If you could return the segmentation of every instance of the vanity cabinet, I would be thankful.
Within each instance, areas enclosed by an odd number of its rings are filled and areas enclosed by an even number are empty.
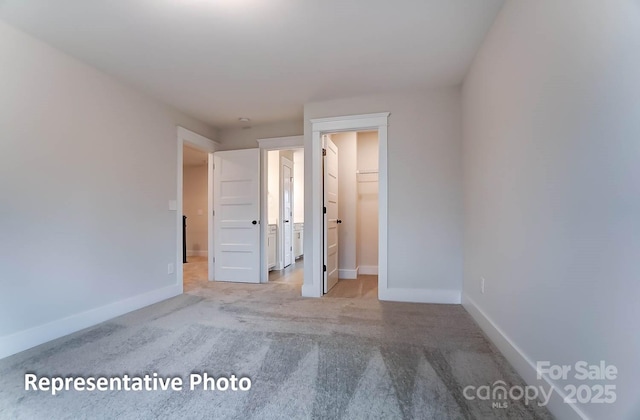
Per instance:
[[[274,269],[276,265],[277,251],[277,225],[273,224],[269,224],[267,232],[267,243],[268,269],[270,270]]]
[[[293,241],[294,255],[294,259],[300,258],[303,254],[303,231],[304,223],[294,223]]]

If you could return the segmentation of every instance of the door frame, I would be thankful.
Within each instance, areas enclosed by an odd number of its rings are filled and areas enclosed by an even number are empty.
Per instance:
[[[384,299],[388,290],[387,267],[388,237],[388,177],[387,156],[388,122],[389,112],[380,113],[311,119],[311,135],[310,142],[305,145],[305,163],[310,162],[310,169],[305,164],[305,173],[311,175],[309,180],[305,179],[305,193],[310,195],[311,208],[308,212],[305,207],[305,214],[311,214],[311,220],[305,220],[304,231],[305,241],[312,246],[311,255],[307,259],[308,246],[304,246],[305,256],[305,281],[302,288],[302,295],[306,297],[323,297],[323,261],[324,255],[323,232],[323,187],[322,154],[322,135],[340,132],[377,130],[378,134],[379,162],[379,222],[378,299]]]
[[[293,178],[293,161],[280,155],[279,160],[279,225],[278,229],[279,233],[280,252],[281,258],[280,263],[280,267],[285,268],[284,230],[284,222],[285,218],[284,209],[284,166],[288,166],[291,171],[291,175]],[[291,213],[293,213],[293,199],[294,201],[293,192],[293,181],[291,181],[290,186]],[[293,214],[290,214],[290,221],[291,239],[290,237],[291,247],[293,244]],[[295,263],[295,258],[293,256],[293,251],[291,251],[292,259],[291,264]]]
[[[176,281],[181,293],[183,292],[183,257],[182,253],[183,235],[182,229],[183,219],[183,176],[184,172],[183,157],[183,148],[185,144],[202,151],[208,153],[208,186],[207,184],[208,196],[207,214],[208,222],[208,248],[207,253],[208,257],[208,281],[214,281],[213,225],[213,153],[221,148],[219,143],[178,125],[177,130],[177,192],[176,207],[177,251],[175,267],[176,275]]]
[[[261,245],[260,256],[261,254],[261,283],[268,283],[268,261],[267,248],[268,222],[267,215],[268,211],[267,206],[267,195],[268,187],[267,183],[268,171],[267,158],[268,160],[268,151],[277,150],[304,149],[304,136],[300,135],[298,136],[292,136],[271,138],[259,139],[256,140],[260,149],[261,175],[260,183],[261,189],[260,193],[261,199],[260,213],[261,227],[260,231]],[[303,256],[307,254],[303,247]],[[305,178],[305,185],[308,183]]]

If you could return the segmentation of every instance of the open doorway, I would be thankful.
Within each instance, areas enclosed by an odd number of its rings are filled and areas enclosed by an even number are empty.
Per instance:
[[[287,283],[296,287],[302,287],[304,276],[304,197],[305,193],[303,136],[292,136],[257,140],[260,146],[262,159],[262,186],[261,190],[262,202],[261,220],[266,221],[262,225],[262,268],[261,283],[274,282]]]
[[[268,241],[269,253],[269,270],[281,270],[295,263],[303,257],[303,251],[304,203],[304,149],[290,149],[268,151],[267,192],[267,218],[269,227],[268,232],[275,236],[275,241]]]
[[[324,294],[329,297],[370,298],[378,298],[378,209],[379,205],[378,166],[379,157],[378,132],[373,130],[324,134],[323,139],[324,144],[323,161],[324,175],[323,180],[324,212],[324,264],[326,268],[323,289]]]
[[[186,143],[183,147],[183,193],[182,197],[183,207],[183,241],[182,245],[183,255],[183,290],[187,291],[197,288],[208,281],[208,221],[207,217],[208,197],[208,154]]]
[[[381,113],[331,117],[310,119],[311,133],[305,148],[307,169],[307,194],[308,200],[307,219],[305,225],[305,233],[309,238],[305,244],[305,263],[304,284],[302,288],[302,295],[308,297],[320,297],[325,295],[324,288],[326,270],[325,257],[325,215],[324,158],[323,153],[325,136],[333,133],[375,131],[378,136],[378,238],[378,299],[385,300],[389,298],[387,281],[388,233],[388,220],[387,149],[388,123],[390,112]],[[338,219],[336,214],[335,219],[336,224]]]
[[[267,151],[267,214],[268,226],[267,231],[268,281],[275,282],[302,283],[303,269],[304,189],[304,148],[272,150]]]
[[[176,278],[179,286],[188,291],[203,285],[207,281],[213,280],[214,265],[213,252],[213,153],[219,146],[216,142],[184,128],[178,126],[177,133],[177,150],[178,154],[177,171],[177,200],[170,204],[170,210],[176,210],[177,245]],[[173,264],[169,265],[169,271],[173,270]]]

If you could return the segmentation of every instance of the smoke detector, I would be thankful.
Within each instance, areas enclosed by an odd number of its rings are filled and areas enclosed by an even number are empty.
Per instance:
[[[241,117],[237,119],[241,124],[243,129],[247,129],[251,128],[250,121],[251,121],[250,118],[245,117]]]

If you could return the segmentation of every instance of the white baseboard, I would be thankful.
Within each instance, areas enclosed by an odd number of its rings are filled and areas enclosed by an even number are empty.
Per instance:
[[[124,314],[164,300],[182,294],[182,285],[172,285],[128,298],[63,318],[6,336],[0,337],[0,359],[50,341],[95,325]]]
[[[207,257],[208,255],[208,254],[207,250],[187,250],[187,256],[200,256]]]
[[[554,392],[547,407],[552,414],[558,418],[563,419],[588,419],[588,417],[579,407],[574,404],[564,403],[565,393],[556,383],[545,376],[538,380],[537,373],[536,364],[497,326],[468,295],[464,294],[462,302],[463,306],[493,343],[528,385],[539,386],[544,386],[546,390],[553,388]]]
[[[378,275],[378,266],[359,266],[359,270],[358,273],[362,275]]]
[[[340,279],[357,279],[359,269],[357,268],[353,269],[340,269],[338,270]]]
[[[417,289],[391,288],[384,289],[380,288],[378,292],[379,300],[388,301],[423,303],[454,304],[460,304],[461,300],[461,292],[457,290]]]

